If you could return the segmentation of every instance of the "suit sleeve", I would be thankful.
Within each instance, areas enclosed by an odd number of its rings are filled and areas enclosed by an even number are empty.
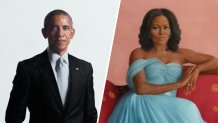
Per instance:
[[[85,114],[85,123],[96,123],[97,121],[97,111],[95,107],[95,99],[94,95],[93,82],[93,70],[91,65],[89,62],[89,71],[87,81],[86,92],[85,111],[86,109]]]
[[[10,94],[10,97],[8,105],[6,111],[6,115],[5,119],[6,123],[22,123],[25,118],[26,112],[27,103],[28,91],[29,86],[28,83],[27,72],[26,72],[22,62],[21,62],[19,63],[18,64],[16,74],[13,81],[13,86],[12,90]]]

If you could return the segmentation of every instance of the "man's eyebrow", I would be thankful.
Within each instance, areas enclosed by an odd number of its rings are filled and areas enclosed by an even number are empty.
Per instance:
[[[50,27],[54,27],[58,25],[50,24],[52,25],[47,26]]]
[[[49,27],[58,27],[58,25],[52,24],[52,25],[47,26]],[[62,25],[62,27],[71,27],[68,25]]]

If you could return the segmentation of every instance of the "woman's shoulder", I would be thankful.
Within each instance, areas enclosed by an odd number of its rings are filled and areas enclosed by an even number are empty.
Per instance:
[[[142,48],[138,47],[140,48],[134,48],[136,49],[132,50],[131,55],[141,55],[139,54],[143,55],[145,52]]]
[[[144,59],[144,57],[147,53],[141,48],[137,48],[135,49],[131,52],[130,59],[129,60],[130,64],[135,61],[139,59]]]
[[[185,54],[194,52],[192,50],[184,48],[179,48],[178,51],[178,53]]]
[[[196,52],[193,51],[193,50],[182,48],[180,48],[179,50],[178,48],[178,52],[181,59],[182,57],[184,63],[185,62],[189,62],[191,58],[192,59],[196,57]]]

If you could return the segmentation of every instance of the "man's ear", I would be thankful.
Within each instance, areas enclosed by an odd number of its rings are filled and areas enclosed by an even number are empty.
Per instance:
[[[75,29],[73,28],[72,27],[70,39],[72,39],[73,38],[75,33]]]
[[[48,37],[47,34],[47,32],[45,28],[42,28],[41,30],[42,34],[45,39]]]

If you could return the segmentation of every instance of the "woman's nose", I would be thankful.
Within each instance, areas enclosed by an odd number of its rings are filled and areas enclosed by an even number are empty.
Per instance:
[[[159,33],[159,34],[163,34],[164,33],[164,29],[162,28],[160,28]]]

